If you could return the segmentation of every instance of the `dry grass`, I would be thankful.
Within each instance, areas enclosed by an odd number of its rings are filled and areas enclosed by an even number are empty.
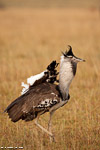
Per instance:
[[[0,146],[23,146],[25,150],[93,150],[100,150],[100,18],[99,13],[96,9],[95,11],[80,9],[24,9],[20,9],[10,9],[0,10]],[[2,113],[9,103],[11,103],[14,99],[20,95],[21,87],[21,81],[26,81],[26,78],[32,75],[43,71],[50,62],[55,59],[59,60],[60,55],[62,50],[65,50],[68,44],[72,45],[74,53],[78,56],[82,58],[86,59],[86,63],[80,63],[78,66],[77,74],[71,86],[70,91],[71,98],[68,104],[55,112],[53,119],[53,128],[56,139],[56,143],[50,143],[47,135],[43,133],[34,125],[34,121],[26,123],[22,121],[16,123],[12,123],[6,114]],[[48,114],[43,115],[40,121],[43,126],[47,127]]]
[[[71,1],[67,0],[44,0],[40,1],[42,0],[0,0],[0,6],[1,8],[10,7],[14,7],[18,8],[16,7],[20,8],[18,7],[23,8],[21,7],[26,8],[24,7],[33,8],[56,8],[54,7],[59,8],[57,7],[62,8],[67,7],[67,8],[71,7],[78,8],[76,7],[81,8],[99,8],[100,6],[100,1],[98,0],[86,0],[82,1],[76,0],[69,0]]]

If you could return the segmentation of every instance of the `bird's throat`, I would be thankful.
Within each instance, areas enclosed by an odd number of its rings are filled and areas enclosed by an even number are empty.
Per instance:
[[[60,66],[59,79],[59,86],[63,99],[64,100],[68,98],[69,91],[69,87],[71,83],[71,81],[72,81],[74,77],[71,64],[70,62],[63,62],[63,64],[62,62]]]

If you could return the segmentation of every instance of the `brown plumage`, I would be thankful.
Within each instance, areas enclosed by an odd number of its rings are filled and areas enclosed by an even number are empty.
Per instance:
[[[60,95],[59,93],[58,86],[53,83],[58,80],[56,79],[58,74],[56,69],[55,69],[58,65],[59,64],[55,62],[57,61],[53,61],[49,66],[48,64],[47,70],[44,72],[44,76],[34,82],[34,84],[30,86],[27,92],[19,97],[15,100],[8,106],[4,112],[7,112],[9,116],[13,122],[16,122],[21,119],[27,121],[29,121],[35,119],[37,116],[42,114],[48,111],[54,105],[58,103],[59,103],[60,99]]]
[[[19,97],[9,105],[5,111],[7,111],[8,114],[12,121],[15,122],[21,119],[27,121],[33,120],[35,118],[39,115],[44,113],[48,111],[49,111],[50,108],[54,105],[58,103],[59,103],[60,99],[60,95],[58,90],[57,89],[57,85],[52,84],[47,82],[43,83],[42,83],[29,89],[29,91],[28,91],[23,95]]]

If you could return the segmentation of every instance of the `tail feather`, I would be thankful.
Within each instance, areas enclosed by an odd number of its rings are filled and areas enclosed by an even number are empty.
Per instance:
[[[11,121],[16,122],[21,119],[22,115],[22,113],[21,108],[16,105],[14,105],[14,106],[10,108],[7,112],[9,116],[10,119],[11,117]]]
[[[25,104],[26,99],[27,101],[27,97],[29,93],[28,91],[27,93],[26,93],[23,95],[22,95],[12,102],[4,111],[5,112],[7,112],[9,116],[10,119],[11,117],[11,121],[16,122],[21,119],[26,121],[27,120],[28,121],[29,120],[29,116],[30,116],[30,120],[34,119],[36,117],[34,113],[29,111],[33,111],[29,109],[31,108],[27,106],[27,109],[26,106],[23,104]],[[25,113],[23,110],[24,106],[27,110]]]
[[[20,120],[21,117],[23,112],[22,111],[22,105],[21,100],[22,96],[21,96],[18,98],[9,105],[4,111],[5,112],[7,112],[9,116],[10,119],[11,117],[11,121],[15,122],[19,120]]]

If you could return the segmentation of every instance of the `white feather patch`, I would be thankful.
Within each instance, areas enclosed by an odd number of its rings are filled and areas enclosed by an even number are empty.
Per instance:
[[[39,74],[32,76],[31,77],[27,79],[27,83],[31,85],[32,85],[36,82],[35,81],[40,79],[44,76],[44,72],[46,71],[42,72]]]
[[[55,95],[55,93],[50,93],[53,95]]]
[[[28,78],[27,79],[27,83],[26,85],[23,81],[21,84],[22,87],[24,87],[21,92],[21,95],[25,94],[29,89],[29,86],[34,84],[36,80],[38,80],[42,78],[47,70],[44,71],[39,74],[32,76]]]
[[[24,87],[21,92],[21,95],[25,94],[28,90],[29,89],[29,85],[28,84],[24,84],[24,81],[23,83],[22,81],[21,86]]]

